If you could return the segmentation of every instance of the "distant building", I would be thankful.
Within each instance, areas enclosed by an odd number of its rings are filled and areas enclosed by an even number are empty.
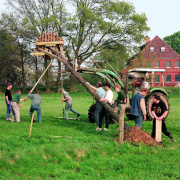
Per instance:
[[[163,86],[163,82],[164,80],[164,85],[165,87],[169,87],[177,85],[180,81],[180,56],[169,46],[161,39],[157,36],[156,35],[154,39],[150,41],[150,37],[146,37],[146,44],[143,45],[139,54],[135,55],[132,61],[131,65],[128,66],[127,69],[122,72],[123,73],[127,72],[129,69],[134,68],[150,68],[165,69],[165,71],[163,74],[163,78],[161,78],[161,73],[154,73],[154,86]],[[152,84],[151,74],[148,80],[149,84],[152,85]]]

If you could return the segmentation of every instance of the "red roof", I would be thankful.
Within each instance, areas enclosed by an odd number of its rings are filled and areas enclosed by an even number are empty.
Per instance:
[[[137,57],[139,57],[143,56],[143,59],[158,59],[156,58],[161,59],[180,59],[180,56],[168,45],[161,39],[157,36],[155,36],[154,39],[147,43],[147,45],[145,47],[140,53]],[[154,52],[150,52],[150,47],[154,47]],[[165,47],[165,52],[161,52],[161,47]]]

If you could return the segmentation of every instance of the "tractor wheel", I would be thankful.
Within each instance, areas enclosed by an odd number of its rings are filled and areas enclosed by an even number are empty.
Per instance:
[[[94,114],[95,108],[95,104],[91,105],[88,112],[88,116],[89,120],[91,123],[95,123]]]
[[[153,101],[153,96],[155,93],[156,92],[153,93],[149,96],[145,98],[146,104],[147,115],[147,119],[152,120],[153,120],[153,116],[151,110],[152,105]],[[159,94],[161,99],[165,104],[168,110],[168,114],[169,113],[170,107],[169,102],[166,96],[162,93],[157,92],[159,93],[157,94]],[[168,115],[167,113],[167,115],[166,118]]]

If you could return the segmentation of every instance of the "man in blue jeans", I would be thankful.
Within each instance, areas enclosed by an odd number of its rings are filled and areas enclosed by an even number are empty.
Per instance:
[[[37,111],[38,121],[40,124],[42,122],[41,115],[41,109],[40,104],[42,99],[41,98],[39,94],[39,92],[37,92],[34,94],[32,94],[32,91],[30,91],[27,97],[32,99],[30,110],[30,115],[32,118],[32,115],[35,109]],[[36,122],[34,117],[33,122]]]
[[[69,94],[68,92],[64,91],[63,87],[61,90],[60,88],[60,92],[63,94],[64,98],[61,99],[63,100],[61,101],[66,102],[65,111],[65,120],[68,120],[68,111],[70,108],[70,111],[77,115],[77,118],[81,115],[76,111],[73,109],[72,108],[72,99]]]
[[[11,120],[10,116],[11,108],[11,102],[12,98],[10,90],[11,90],[12,86],[11,82],[10,84],[9,82],[6,90],[5,93],[5,101],[7,106],[6,119],[7,120]]]
[[[148,89],[143,87],[144,88],[141,88],[140,92],[139,92],[132,97],[132,100],[130,114],[132,114],[134,116],[135,124],[135,126],[140,127],[142,130],[142,121],[145,121],[146,119],[146,112],[145,101],[144,96],[148,93]]]
[[[102,109],[102,105],[96,100],[95,108],[94,115],[94,119],[97,126],[98,128],[99,126],[99,119],[100,113]],[[97,86],[97,88],[94,86],[90,84],[87,82],[86,83],[91,86],[92,89],[96,91],[96,92],[102,99],[104,97],[105,93],[105,91],[102,87],[102,83],[101,82],[97,82],[96,86]]]

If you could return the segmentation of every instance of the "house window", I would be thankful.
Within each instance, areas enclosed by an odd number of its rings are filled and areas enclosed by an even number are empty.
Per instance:
[[[151,81],[151,76],[150,74],[148,78],[146,78],[146,81],[150,83]]]
[[[159,81],[160,75],[155,75],[155,83],[159,83]]]
[[[137,67],[140,68],[142,67],[142,61],[138,61],[137,63]]]
[[[151,68],[151,62],[150,61],[146,61],[146,68]]]
[[[171,75],[166,75],[166,82],[171,82]]]
[[[180,66],[180,61],[175,61],[175,68],[179,68]]]
[[[150,47],[150,52],[154,52],[154,47]]]
[[[160,62],[159,61],[155,61],[155,68],[159,68],[160,66]]]
[[[171,68],[171,61],[166,61],[166,68]]]
[[[180,75],[175,75],[175,82],[179,82],[180,80]]]
[[[165,47],[161,47],[161,52],[165,52]]]

